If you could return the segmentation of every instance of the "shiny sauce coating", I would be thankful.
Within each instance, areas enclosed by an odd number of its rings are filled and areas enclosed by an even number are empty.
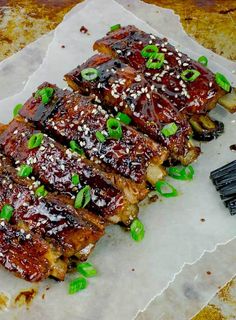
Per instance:
[[[92,103],[91,98],[83,96],[76,92],[71,92],[60,90],[55,86],[46,83],[40,87],[53,87],[55,91],[53,99],[48,105],[47,118],[45,116],[44,107],[41,106],[41,102],[36,103],[34,96],[26,102],[20,112],[21,115],[43,127],[50,135],[54,136],[61,141],[66,142],[73,140],[77,141],[80,146],[88,157],[92,160],[98,163],[104,163],[113,169],[118,173],[137,182],[145,181],[146,169],[150,161],[155,157],[155,162],[163,162],[158,159],[164,157],[166,153],[166,149],[145,136],[130,126],[122,125],[122,137],[119,139],[110,138],[107,128],[107,120],[112,116],[99,105]],[[102,133],[106,141],[99,141],[96,136],[97,131]]]
[[[126,26],[114,32],[110,32],[107,36],[95,42],[94,48],[101,52],[110,53],[113,57],[117,57],[124,62],[143,73],[145,77],[150,83],[154,85],[158,92],[159,92],[169,99],[174,106],[183,113],[191,114],[200,113],[205,113],[214,107],[219,97],[223,95],[224,91],[216,84],[214,74],[208,69],[201,64],[191,59],[186,55],[170,44],[166,38],[162,39],[151,34],[146,33],[138,29],[134,26]],[[153,45],[158,48],[158,52],[164,54],[164,65],[159,69],[151,69],[146,66],[147,59],[141,55],[142,49],[148,45]],[[185,81],[180,77],[183,70],[193,69],[200,72],[200,76],[193,81]]]
[[[184,155],[188,152],[188,148],[187,144],[189,135],[193,132],[185,116],[180,115],[177,109],[174,108],[168,99],[156,92],[155,88],[148,83],[143,76],[134,69],[116,59],[113,60],[111,57],[104,55],[95,55],[80,66],[64,76],[65,78],[72,87],[77,89],[85,93],[93,93],[109,108],[114,112],[121,111],[129,115],[137,127],[156,141],[160,142],[170,150],[177,155]],[[87,81],[82,78],[81,71],[89,67],[98,69],[99,77],[95,80],[91,81]],[[167,123],[175,122],[178,127],[177,133],[167,138],[160,132]]]
[[[89,206],[94,212],[105,216],[113,215],[119,212],[123,208],[124,200],[122,193],[110,184],[111,183],[103,177],[99,170],[91,166],[88,160],[81,157],[67,149],[44,134],[42,143],[39,147],[32,149],[28,149],[28,140],[32,135],[40,132],[27,123],[19,120],[13,120],[0,137],[0,144],[5,155],[10,157],[16,161],[16,164],[26,164],[32,167],[35,175],[41,182],[46,185],[48,189],[54,191],[71,196],[73,200],[80,189],[86,185],[90,186],[91,199]],[[80,183],[76,187],[72,182],[72,176],[77,173],[80,178]]]
[[[31,231],[38,234],[44,238],[50,239],[53,242],[61,247],[64,255],[74,254],[91,243],[88,241],[96,242],[103,233],[103,230],[98,228],[89,221],[84,218],[84,214],[90,215],[85,209],[75,210],[65,197],[61,197],[58,195],[49,194],[45,197],[37,197],[35,194],[35,186],[38,183],[28,178],[24,179],[18,177],[15,170],[4,156],[0,153],[0,211],[5,204],[9,204],[14,208],[13,215],[10,221],[13,224],[17,224],[20,222],[26,223]]]

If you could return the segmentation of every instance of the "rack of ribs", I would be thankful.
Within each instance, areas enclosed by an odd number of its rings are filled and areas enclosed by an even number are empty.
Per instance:
[[[196,159],[200,152],[199,148],[192,145],[189,140],[189,136],[193,133],[185,115],[179,113],[178,111],[165,96],[155,91],[153,86],[138,71],[117,59],[113,59],[107,55],[98,54],[93,56],[84,63],[65,75],[65,79],[71,88],[85,94],[93,94],[96,100],[99,99],[112,113],[120,111],[127,114],[132,118],[133,124],[137,126],[139,130],[146,134],[155,141],[167,147],[171,158],[182,162],[182,164],[187,165]],[[88,68],[92,68],[96,69],[98,73],[98,77],[92,81],[85,80],[81,75],[81,71]],[[172,136],[165,137],[162,132],[162,128],[171,123],[175,123],[178,129]]]
[[[104,223],[102,219],[83,208],[76,210],[70,198],[50,193],[47,193],[44,197],[36,195],[36,190],[37,184],[35,180],[28,178],[19,178],[16,168],[13,167],[12,162],[1,153],[0,154],[0,210],[7,205],[13,209],[13,213],[10,219],[10,225],[17,226],[20,231],[19,236],[23,237],[26,232],[25,239],[31,238],[31,234],[38,235],[37,241],[42,243],[42,250],[45,246],[44,241],[48,243],[48,250],[47,257],[51,259],[49,262],[50,268],[50,275],[60,280],[64,279],[71,257],[76,257],[80,259],[88,258],[83,254],[86,250],[88,255],[97,242],[104,234]],[[31,277],[21,276],[31,281],[35,281],[38,279],[29,279]],[[22,258],[19,254],[19,263],[21,263]],[[43,239],[39,241],[39,236]]]
[[[8,126],[2,126],[2,132],[0,136],[0,146],[4,154],[14,160],[17,166],[25,164],[31,167],[34,175],[39,179],[41,183],[47,187],[49,191],[54,191],[69,196],[74,200],[78,194],[84,187],[88,186],[90,200],[87,207],[96,214],[100,215],[110,222],[116,223],[121,222],[129,224],[132,219],[137,216],[138,210],[137,205],[130,203],[122,192],[115,187],[99,169],[92,165],[90,161],[74,152],[66,148],[51,138],[37,130],[23,119],[18,117],[11,121]],[[36,135],[41,133],[42,139],[39,146],[34,148],[29,148],[29,140]],[[73,185],[72,178],[75,173],[79,176],[79,184]]]
[[[94,104],[90,97],[83,96],[76,92],[71,92],[67,90],[63,90],[49,83],[43,83],[38,89],[53,88],[53,96],[48,104],[44,105],[39,97],[34,94],[29,98],[20,111],[21,116],[34,123],[35,126],[43,130],[51,136],[68,145],[72,141],[76,141],[83,150],[89,159],[102,166],[104,170],[109,171],[113,170],[118,174],[130,179],[136,183],[145,186],[146,180],[153,185],[164,176],[165,172],[161,165],[167,158],[168,153],[166,148],[147,137],[130,126],[121,123],[122,133],[122,137],[119,139],[110,138],[107,127],[107,120],[114,117],[101,107],[101,105]],[[100,141],[96,136],[97,132],[102,134],[103,141]]]

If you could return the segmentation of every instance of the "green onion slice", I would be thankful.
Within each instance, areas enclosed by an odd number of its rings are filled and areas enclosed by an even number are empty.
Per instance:
[[[168,169],[168,173],[172,178],[180,180],[192,180],[195,172],[194,171],[193,167],[190,164],[189,166],[181,168],[175,167],[171,167]]]
[[[13,112],[13,116],[16,117],[21,109],[22,109],[23,105],[24,104],[18,104],[14,107]]]
[[[8,204],[7,204],[3,206],[1,211],[0,214],[0,219],[5,219],[3,220],[9,221],[11,218],[13,214],[13,212],[14,210],[12,206]]]
[[[109,118],[107,121],[107,126],[108,132],[110,137],[116,139],[121,139],[122,137],[122,129],[120,121],[114,118]]]
[[[218,85],[224,90],[227,92],[229,92],[231,88],[231,85],[227,78],[222,74],[218,72],[215,75],[215,80]]]
[[[127,125],[128,125],[130,124],[132,120],[127,114],[120,112],[119,112],[116,117],[116,119]]]
[[[54,91],[54,89],[50,87],[46,87],[42,89],[39,89],[35,94],[35,98],[37,98],[41,97],[42,103],[45,104],[49,103],[53,95]]]
[[[106,141],[106,138],[102,132],[98,131],[96,131],[96,137],[98,141],[102,143]]]
[[[77,186],[80,182],[79,175],[77,174],[73,174],[72,177],[72,184]]]
[[[203,56],[201,56],[198,58],[198,62],[204,66],[207,66],[208,62],[208,61],[207,57]]]
[[[43,185],[39,186],[35,191],[35,195],[38,197],[44,197],[49,193],[45,190],[45,186]]]
[[[121,24],[116,24],[110,27],[110,31],[112,31],[112,32],[120,29],[121,28]]]
[[[28,141],[28,147],[29,149],[33,149],[39,147],[43,141],[44,135],[41,133],[36,133],[38,134],[33,134]]]
[[[83,276],[88,277],[93,277],[97,275],[97,271],[91,263],[87,262],[84,262],[77,265],[77,271],[83,275]]]
[[[158,69],[162,67],[164,63],[165,56],[164,53],[154,53],[148,60],[146,63],[146,67],[150,69]]]
[[[22,164],[20,167],[20,169],[18,173],[18,176],[24,178],[28,177],[32,172],[33,171],[32,167],[28,166],[30,165]]]
[[[153,56],[153,54],[158,53],[158,49],[159,50],[155,45],[148,45],[144,47],[141,52],[142,57],[147,58],[149,58]]]
[[[181,74],[182,75],[180,75],[183,80],[188,82],[192,82],[197,79],[200,75],[201,73],[198,71],[194,69],[188,69],[184,70]]]
[[[82,78],[87,81],[91,81],[95,80],[98,76],[98,74],[99,74],[97,69],[93,68],[86,68],[82,70],[81,73]]]
[[[157,192],[158,192],[163,196],[167,198],[174,197],[176,197],[178,195],[178,191],[170,184],[167,182],[163,180],[159,180],[156,184],[155,187]]]
[[[139,219],[135,219],[135,221],[134,219],[130,227],[130,229],[131,235],[134,240],[138,242],[142,240],[143,240],[145,233],[144,225],[143,224]]]
[[[84,153],[83,149],[79,146],[77,142],[73,140],[71,140],[69,144],[72,151],[76,152],[81,155],[85,154]]]
[[[80,278],[77,278],[73,280],[69,283],[69,294],[73,294],[77,292],[86,288],[87,286],[87,280],[84,278],[82,277],[78,277]]]
[[[90,202],[91,198],[90,190],[91,190],[90,186],[87,185],[79,191],[75,199],[74,207],[77,209],[79,208],[86,207],[86,205]]]
[[[162,128],[161,133],[166,137],[172,136],[173,135],[177,132],[178,128],[178,126],[173,122],[171,123],[170,123],[166,125]]]

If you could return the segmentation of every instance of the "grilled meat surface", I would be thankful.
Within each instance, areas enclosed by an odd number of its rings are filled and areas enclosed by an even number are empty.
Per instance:
[[[14,209],[14,213],[11,219],[12,224],[26,223],[31,231],[40,235],[62,249],[63,256],[68,257],[73,255],[86,247],[90,244],[95,244],[104,233],[104,223],[99,217],[95,216],[85,209],[75,209],[72,204],[70,198],[65,197],[49,193],[44,197],[37,197],[35,194],[35,185],[37,185],[34,180],[19,178],[15,169],[7,158],[0,154],[0,209],[6,204],[11,205]]]
[[[77,141],[80,146],[89,158],[99,164],[103,163],[113,169],[118,173],[138,183],[144,182],[147,180],[155,183],[158,179],[162,178],[164,170],[159,167],[167,157],[167,152],[166,148],[155,142],[130,126],[122,125],[122,135],[121,139],[110,139],[107,128],[107,120],[112,116],[100,106],[92,103],[91,98],[83,96],[75,92],[68,92],[68,90],[62,90],[53,85],[48,83],[44,83],[38,88],[40,89],[49,87],[54,89],[54,95],[46,109],[41,100],[33,95],[24,105],[20,111],[20,115],[35,123],[37,127],[44,128],[45,132],[63,142]],[[106,140],[101,142],[96,136],[97,131],[102,133]],[[148,176],[149,166],[155,167],[156,174],[152,170],[152,175]]]
[[[136,216],[137,212],[137,207],[129,203],[121,192],[110,183],[97,168],[93,167],[87,159],[81,157],[67,149],[45,134],[43,136],[43,140],[40,146],[29,150],[28,142],[32,135],[40,132],[39,130],[35,130],[33,126],[19,118],[13,120],[7,127],[0,136],[0,145],[5,155],[10,157],[16,161],[16,164],[26,164],[32,167],[35,176],[52,191],[56,191],[62,194],[69,195],[74,199],[80,189],[87,185],[90,186],[90,194],[91,200],[88,206],[94,212],[113,222],[117,222]],[[72,176],[78,173],[80,181],[77,187],[72,182]]]
[[[199,63],[191,59],[185,54],[181,52],[169,43],[167,39],[162,39],[152,34],[149,34],[131,25],[120,28],[120,29],[113,32],[109,32],[106,36],[101,39],[96,41],[94,45],[94,50],[110,55],[114,58],[118,58],[123,62],[128,64],[136,70],[140,71],[150,83],[154,85],[155,89],[164,96],[168,98],[175,107],[183,113],[192,114],[205,113],[215,107],[218,99],[226,93],[216,84],[214,74],[208,69]],[[147,59],[141,55],[142,49],[148,45],[154,45],[158,47],[158,52],[164,54],[164,65],[159,69],[151,69],[146,66]],[[200,76],[193,81],[184,81],[181,77],[182,71],[192,69],[200,71]]]
[[[134,124],[143,132],[149,135],[151,138],[167,147],[171,155],[175,159],[180,160],[183,164],[187,164],[193,161],[198,155],[200,151],[199,148],[193,147],[189,142],[189,137],[192,133],[191,127],[184,115],[181,115],[168,99],[154,90],[154,86],[149,84],[145,78],[133,68],[122,62],[117,59],[113,59],[109,56],[96,54],[80,66],[65,75],[65,78],[69,85],[73,89],[85,94],[92,93],[106,106],[114,112],[120,111],[129,115],[132,119]],[[87,81],[81,75],[81,71],[87,68],[95,68],[98,72],[99,76],[93,81]],[[166,138],[161,131],[164,126],[173,122],[178,126],[177,132],[173,135]]]
[[[56,264],[59,254],[44,240],[38,235],[20,228],[11,225],[5,221],[1,220],[0,223],[0,264],[4,266],[9,271],[15,273],[15,275],[28,281],[35,282],[41,281],[54,274]]]

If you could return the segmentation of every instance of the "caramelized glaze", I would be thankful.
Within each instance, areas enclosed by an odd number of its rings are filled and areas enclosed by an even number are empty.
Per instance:
[[[94,49],[104,53],[109,53],[113,56],[128,64],[145,75],[146,79],[155,86],[158,92],[167,97],[176,108],[182,112],[190,114],[201,113],[205,113],[209,110],[215,107],[217,101],[225,92],[216,84],[214,74],[208,69],[199,63],[191,59],[185,54],[181,52],[173,46],[169,44],[167,39],[161,39],[151,34],[146,33],[138,29],[134,26],[126,26],[114,32],[110,32],[107,36],[95,42]],[[148,43],[157,46],[159,52],[164,54],[165,58],[163,67],[159,69],[151,69],[146,67],[147,58],[145,58],[141,55],[141,51]],[[200,72],[200,76],[192,82],[186,82],[181,79],[181,73],[188,69],[193,69]]]
[[[106,217],[117,213],[123,209],[125,201],[121,192],[111,185],[111,183],[103,177],[99,170],[91,166],[89,161],[72,152],[50,138],[45,133],[41,146],[30,150],[27,145],[29,138],[34,134],[39,132],[26,122],[14,119],[0,137],[0,144],[5,154],[15,160],[17,165],[24,163],[33,167],[33,172],[43,184],[45,184],[50,190],[75,197],[80,189],[86,185],[90,186],[91,199],[89,206],[93,211]],[[78,174],[80,178],[80,183],[77,187],[72,184],[72,174]]]
[[[157,163],[162,163],[167,154],[167,150],[163,147],[140,133],[130,126],[122,125],[122,138],[118,140],[109,138],[106,122],[112,116],[99,105],[92,103],[91,98],[83,96],[76,92],[72,93],[67,90],[61,90],[52,84],[46,83],[39,87],[53,87],[55,91],[52,100],[45,106],[33,96],[26,102],[20,112],[21,115],[41,127],[47,132],[61,141],[67,143],[71,140],[77,141],[80,146],[91,160],[95,160],[98,163],[104,163],[113,169],[118,173],[137,182],[145,181],[146,170],[151,160]],[[106,139],[104,142],[100,143],[96,137],[96,131],[102,132]]]
[[[113,60],[110,56],[104,55],[95,55],[80,66],[65,75],[65,79],[74,90],[78,90],[85,94],[92,93],[108,107],[114,112],[121,111],[129,115],[140,130],[147,134],[156,141],[160,142],[169,149],[174,157],[178,159],[185,156],[189,152],[188,137],[192,133],[191,128],[186,118],[179,113],[165,97],[154,90],[154,86],[152,87],[143,76],[134,69],[117,59]],[[81,75],[81,71],[89,67],[98,69],[99,76],[96,80],[90,81],[84,80]],[[177,133],[167,138],[161,133],[162,128],[167,124],[175,121],[178,127]],[[198,155],[199,151],[196,147],[194,150],[194,158]]]

